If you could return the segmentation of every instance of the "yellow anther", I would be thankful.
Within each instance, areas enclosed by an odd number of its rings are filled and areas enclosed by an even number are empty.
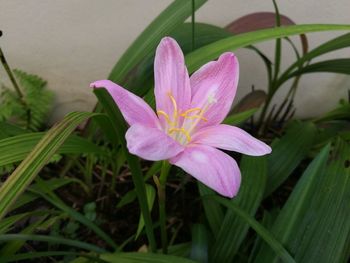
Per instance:
[[[204,121],[205,122],[209,121],[208,120],[208,119],[202,116],[198,115],[194,115],[190,116],[184,116],[185,118],[192,119],[200,119]]]
[[[169,117],[168,114],[161,110],[158,110],[157,112],[158,116],[161,115],[165,118],[166,122],[170,125],[172,125],[172,122],[171,122]]]
[[[175,99],[171,93],[172,92],[168,92],[168,96],[169,96],[172,102],[174,110],[173,117],[175,121],[177,117],[178,108],[177,110],[177,104]]]
[[[200,108],[194,108],[187,110],[180,115],[186,117],[189,113],[197,111],[201,112],[203,110]]]
[[[197,107],[198,108],[193,108],[186,111],[181,114],[184,118],[193,119],[200,119],[206,122],[208,121],[207,118],[203,117],[203,113],[204,113],[202,109]],[[195,112],[198,111],[200,115],[194,115],[188,116],[188,114],[192,112]]]
[[[191,140],[191,138],[188,132],[183,128],[172,128],[168,130],[169,134],[173,133],[174,132],[179,132],[185,135],[188,142],[192,141]]]

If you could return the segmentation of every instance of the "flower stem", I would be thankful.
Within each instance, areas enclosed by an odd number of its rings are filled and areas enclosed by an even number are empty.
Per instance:
[[[163,254],[167,254],[167,248],[168,244],[166,226],[166,208],[165,204],[166,200],[166,182],[171,166],[167,161],[163,161],[160,175],[159,180],[156,176],[154,179],[157,186],[158,193],[159,215],[160,226],[161,234],[161,238],[162,250]]]

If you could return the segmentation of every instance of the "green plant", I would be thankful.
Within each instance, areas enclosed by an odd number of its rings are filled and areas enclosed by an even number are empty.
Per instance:
[[[56,260],[66,262],[306,262],[347,262],[349,255],[350,225],[349,188],[350,144],[349,101],[345,99],[332,111],[308,120],[292,120],[295,96],[300,78],[303,74],[321,72],[349,74],[349,60],[345,58],[312,62],[321,55],[350,46],[349,32],[308,51],[306,33],[333,30],[350,30],[350,25],[292,25],[291,20],[280,14],[275,3],[276,14],[264,14],[272,19],[270,24],[257,28],[257,13],[244,18],[255,26],[236,31],[237,20],[225,29],[210,25],[195,22],[194,11],[204,4],[206,0],[188,1],[176,0],[140,35],[116,64],[109,77],[145,99],[154,107],[153,86],[153,63],[155,47],[164,35],[170,35],[179,42],[186,55],[186,62],[191,72],[223,52],[246,48],[258,55],[266,65],[268,77],[267,92],[260,91],[261,87],[248,94],[231,112],[224,122],[241,125],[271,144],[273,154],[263,157],[238,157],[242,176],[242,186],[236,198],[228,199],[219,196],[207,187],[188,178],[184,172],[176,168],[169,169],[160,162],[150,163],[139,159],[128,152],[125,141],[126,124],[119,110],[107,92],[102,89],[94,91],[99,101],[98,113],[78,112],[71,113],[46,132],[37,132],[42,128],[49,109],[43,105],[53,99],[40,78],[18,71],[13,74],[2,54],[2,60],[15,90],[5,89],[0,107],[0,167],[16,166],[14,172],[1,173],[0,198],[0,253],[2,261]],[[297,59],[284,72],[280,68],[282,47],[285,43],[293,46]],[[275,58],[270,59],[254,45],[266,40],[275,40]],[[271,105],[272,99],[288,79],[293,79],[286,98],[278,105]],[[167,189],[166,204],[154,205],[157,190]],[[300,52],[288,37],[301,34],[302,48]],[[62,157],[57,163],[49,162],[57,153]],[[87,125],[81,130],[75,128],[87,119]],[[184,22],[192,15],[192,23]],[[162,182],[156,180],[162,172]],[[44,99],[36,103],[41,95]]]

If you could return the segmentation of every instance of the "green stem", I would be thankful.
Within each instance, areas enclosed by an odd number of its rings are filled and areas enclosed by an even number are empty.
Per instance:
[[[167,248],[168,244],[166,226],[166,208],[165,204],[166,200],[166,182],[171,166],[167,161],[163,161],[160,175],[159,179],[159,181],[157,177],[155,181],[157,186],[158,192],[159,215],[159,216],[161,235],[162,250],[163,254],[167,254]]]
[[[0,60],[4,68],[7,73],[14,88],[18,95],[19,99],[22,104],[26,109],[27,117],[27,128],[31,127],[30,126],[31,120],[31,111],[26,102],[24,98],[24,96],[15,78],[9,65],[1,48],[0,46]]]
[[[192,0],[192,14],[191,18],[192,28],[192,51],[194,51],[195,47],[195,0]]]
[[[13,84],[14,88],[16,91],[20,99],[22,99],[24,97],[22,92],[19,87],[15,78],[12,72],[1,48],[0,49],[0,60],[9,77],[12,84]]]

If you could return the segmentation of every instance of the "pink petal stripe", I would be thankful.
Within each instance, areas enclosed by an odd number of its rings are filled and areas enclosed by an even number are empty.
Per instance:
[[[271,153],[271,148],[263,142],[255,138],[240,128],[228,125],[223,124],[215,126],[206,127],[198,131],[192,138],[192,143],[208,145],[214,147],[226,150],[239,152],[245,154],[255,156],[259,156]]]
[[[161,160],[165,160],[175,156],[184,150],[184,147],[170,137],[161,130],[157,128],[153,128],[147,127],[141,125],[135,124],[130,127],[126,133],[127,147],[129,152],[142,158],[146,160],[157,161]]]
[[[214,125],[221,123],[230,110],[233,100],[235,96],[239,77],[239,66],[238,61],[234,54],[230,52],[228,52],[221,55],[217,61],[213,61],[206,64],[193,74],[190,79],[192,92],[192,96],[191,107],[198,107],[206,110],[204,116],[209,121],[205,122],[200,122],[197,128]]]
[[[223,152],[212,147],[203,145],[188,146],[184,151],[174,158],[170,159],[171,163],[179,167],[200,181],[220,194],[224,196],[232,198],[236,195],[239,189],[241,180],[241,176],[239,168],[235,160]]]
[[[134,94],[130,92],[118,85],[108,80],[100,80],[89,84],[93,88],[106,88],[106,89],[112,97],[117,105],[126,121],[130,125],[137,124],[141,124],[148,127],[160,127],[159,121],[156,115],[149,105],[142,99]]]
[[[169,37],[164,37],[158,46],[156,52],[154,66],[155,88],[154,90],[155,94],[157,110],[163,111],[171,117],[174,112],[174,106],[172,101],[170,95],[175,99],[178,111],[183,112],[189,108],[191,94],[189,76],[184,61],[184,56],[179,46],[175,40]],[[164,117],[160,117],[161,122],[165,123]]]

